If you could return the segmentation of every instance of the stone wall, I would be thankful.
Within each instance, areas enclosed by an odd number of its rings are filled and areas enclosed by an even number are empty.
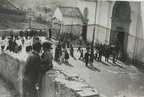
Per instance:
[[[14,58],[11,56],[5,53],[1,53],[3,54],[0,54],[0,73],[4,78],[12,83],[13,83],[13,84],[17,90],[17,93],[20,95],[22,95],[22,68],[24,64],[25,63],[21,61],[16,58]]]
[[[95,89],[91,87],[81,78],[80,79],[78,75],[63,71],[55,67],[53,67],[55,68],[49,71],[44,75],[42,75],[42,87],[38,89],[39,91],[39,95],[41,95],[41,97],[100,97],[100,96],[96,89]],[[3,77],[7,80],[8,80],[13,83],[16,89],[20,96],[18,97],[22,97],[22,69],[25,64],[25,61],[20,60],[17,58],[11,55],[12,54],[1,53],[0,56],[0,72]]]

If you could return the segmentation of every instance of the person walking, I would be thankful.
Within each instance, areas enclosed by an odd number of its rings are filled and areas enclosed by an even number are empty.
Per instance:
[[[79,46],[77,50],[77,52],[81,52],[81,47]]]
[[[49,32],[49,36],[50,40],[52,37],[52,30],[51,32],[52,29],[50,27]]]
[[[20,35],[21,39],[22,38],[24,34],[24,33],[21,28]]]
[[[65,54],[65,49],[62,49],[61,56],[61,61],[64,62]]]
[[[23,36],[21,39],[22,45],[24,47],[25,40]]]
[[[99,51],[98,61],[99,59],[100,63],[102,58],[103,53],[103,49],[102,46],[100,46]]]
[[[24,34],[25,34],[25,38],[27,41],[28,37],[28,31],[27,28]]]
[[[65,62],[68,63],[69,55],[70,54],[66,51],[68,50],[65,50]]]
[[[61,56],[62,53],[62,46],[60,40],[57,45],[58,48]]]
[[[105,51],[105,61],[108,62],[110,54],[110,47],[108,46],[106,46]]]
[[[116,51],[115,46],[112,51],[113,61],[114,64],[116,60]]]
[[[85,62],[86,66],[88,66],[89,58],[89,53],[87,48],[87,52],[85,54]]]
[[[17,53],[18,49],[17,44],[15,39],[14,42],[13,40],[11,47],[12,45],[12,51],[15,53]]]
[[[0,44],[1,44],[1,50],[3,51],[5,47],[6,44],[5,37],[2,37]]]
[[[82,58],[83,59],[84,59],[83,52],[83,50],[81,50],[79,60]]]
[[[26,52],[30,52],[32,49],[32,45],[31,47],[32,44],[32,42],[29,37],[26,41]],[[36,43],[35,41],[34,45]]]
[[[70,52],[70,54],[73,58],[74,56],[74,49],[71,43]]]
[[[60,55],[60,51],[58,46],[56,46],[55,51],[55,60],[58,61],[59,61]]]
[[[90,64],[93,65],[94,59],[94,55],[93,51],[91,51],[90,56]]]
[[[94,55],[94,59],[97,60],[98,58],[98,52],[97,48]]]

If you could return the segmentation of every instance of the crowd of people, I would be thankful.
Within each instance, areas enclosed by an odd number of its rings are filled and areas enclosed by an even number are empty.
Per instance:
[[[32,50],[32,44],[38,41],[39,42],[41,42],[39,38],[38,37],[35,32],[31,31],[28,32],[27,29],[25,32],[21,30],[19,34],[18,36],[18,34],[14,34],[12,33],[13,31],[10,32],[10,35],[6,36],[2,36],[1,40],[0,42],[2,51],[7,50],[11,51],[9,52],[17,53],[21,51],[24,46],[25,46],[26,53],[27,52],[33,51]]]
[[[13,31],[11,31],[9,36],[2,36],[2,39],[0,40],[1,50],[3,52],[5,52],[5,50],[9,50],[10,52],[17,53],[21,51],[23,48],[26,52],[30,52],[25,65],[23,69],[23,77],[22,81],[23,85],[23,97],[38,97],[38,93],[36,88],[36,84],[39,83],[39,88],[42,88],[42,79],[46,72],[54,67],[52,62],[53,58],[51,51],[52,47],[51,48],[52,44],[49,41],[45,42],[42,43],[38,36],[35,34],[25,34],[28,32],[22,32],[21,30],[19,35],[11,33]],[[41,55],[40,57],[40,53],[42,53]],[[40,94],[40,91],[39,92]]]
[[[81,60],[81,59],[85,61],[86,66],[88,66],[88,64],[89,62],[92,66],[94,61],[98,61],[101,62],[102,60],[102,56],[106,57],[105,58],[105,61],[108,62],[109,62],[110,55],[112,57],[112,61],[114,64],[117,60],[117,59],[122,57],[122,48],[118,45],[112,45],[114,44],[109,45],[101,44],[97,44],[96,46],[92,48],[90,44],[90,46],[84,46],[86,47],[79,45],[78,46],[77,52],[81,53],[80,54],[79,60]],[[66,62],[67,63],[69,58],[71,57],[69,56],[74,57],[74,48],[72,44],[69,44],[71,46],[66,46],[67,44],[63,44],[63,42],[59,41],[57,45],[56,46],[55,51],[55,55],[54,57],[56,61],[60,61],[61,60],[62,62]]]
[[[19,35],[12,35],[14,34],[10,33],[9,37],[2,37],[1,42],[1,48],[2,52],[4,49],[11,51],[10,52],[18,53],[19,52],[25,47],[26,52],[31,52],[26,62],[26,64],[23,71],[24,76],[23,79],[23,83],[24,97],[38,97],[37,91],[35,86],[39,81],[39,88],[41,88],[42,84],[42,78],[44,73],[53,68],[53,62],[52,64],[53,56],[51,52],[52,46],[53,45],[49,42],[46,42],[42,43],[38,36],[32,31],[28,34],[27,30],[25,33],[22,31],[21,30]],[[70,57],[75,58],[75,52],[79,53],[80,55],[78,59],[81,60],[83,60],[85,62],[85,66],[91,65],[93,65],[94,60],[95,61],[97,61],[101,62],[102,60],[102,56],[106,57],[105,58],[105,61],[107,62],[109,61],[109,57],[112,56],[113,62],[114,63],[117,61],[118,57],[118,56],[122,56],[122,50],[121,46],[113,44],[108,45],[102,44],[98,44],[94,47],[93,47],[90,45],[80,46],[83,45],[83,42],[79,42],[79,44],[77,44],[77,51],[73,46],[73,45],[69,40],[68,42],[69,39],[62,38],[62,40],[58,40],[60,41],[56,44],[54,56],[55,61],[61,61],[64,63],[69,63],[69,59]],[[43,52],[41,56],[40,55],[41,52]],[[67,38],[69,35],[66,34]],[[7,48],[6,46],[7,43]]]

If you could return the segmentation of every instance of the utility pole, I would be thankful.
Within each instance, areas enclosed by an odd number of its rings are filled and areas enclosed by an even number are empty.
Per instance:
[[[45,17],[45,19],[46,21],[46,17],[47,9],[48,8],[44,7]]]
[[[33,19],[29,18],[29,29],[31,29],[31,20]]]
[[[71,33],[72,33],[73,27],[73,19],[72,21],[71,29]]]
[[[93,33],[92,40],[92,44],[91,45],[93,49],[94,45],[95,32],[96,21],[96,17],[97,5],[97,0],[95,0],[96,5],[95,6],[95,11],[94,24]]]

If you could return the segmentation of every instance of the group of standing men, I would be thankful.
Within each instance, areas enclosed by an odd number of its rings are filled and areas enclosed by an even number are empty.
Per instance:
[[[1,43],[0,42],[2,51],[5,49],[10,51],[11,52],[17,53],[18,52],[22,50],[22,43],[20,37],[16,36],[12,36],[8,37],[2,36]]]
[[[40,97],[41,93],[41,89],[37,90],[36,87],[36,86],[39,82],[39,88],[42,88],[43,82],[42,84],[42,80],[44,76],[47,71],[53,68],[53,62],[52,64],[53,57],[51,52],[52,46],[51,48],[52,44],[50,42],[46,42],[42,43],[39,38],[35,36],[34,38],[33,36],[33,42],[31,42],[30,46],[31,46],[31,50],[32,50],[28,57],[25,65],[23,69],[23,77],[22,81],[23,89],[23,97],[36,97]],[[22,45],[23,44],[25,43],[26,45],[26,41],[30,40],[31,41],[30,38],[27,39],[22,36],[20,32],[20,38],[18,35],[14,35],[11,33],[10,32],[10,37],[2,37],[1,41],[0,42],[2,51],[3,51],[5,47],[7,48],[6,49],[12,52],[16,53],[22,49]],[[43,52],[41,56],[40,57],[40,52]],[[26,52],[27,50],[27,45],[26,47]],[[22,44],[20,44],[19,42],[23,43]],[[6,46],[6,44],[8,44],[7,47]],[[6,40],[7,38],[7,42]],[[39,93],[39,96],[38,95]]]
[[[112,56],[112,60],[114,64],[117,60],[119,58],[117,57],[122,57],[122,48],[121,50],[120,46],[108,45],[103,44],[102,46],[102,44],[98,44],[96,48],[95,49],[88,46],[87,48],[86,46],[86,50],[85,55],[82,48],[78,48],[78,51],[80,51],[80,55],[79,59],[84,59],[85,61],[86,66],[88,66],[88,62],[89,63],[92,65],[95,59],[96,60],[100,62],[102,61],[102,56],[106,57],[105,58],[105,61],[108,62],[109,61],[109,57]]]
[[[89,46],[85,47],[86,51],[85,53],[84,50],[80,47],[79,46],[77,51],[81,52],[80,53],[80,55],[79,59],[84,59],[85,61],[86,66],[88,66],[88,64],[89,62],[92,66],[95,59],[96,60],[100,62],[102,61],[102,56],[106,57],[105,58],[106,63],[107,62],[109,61],[109,57],[112,56],[112,62],[115,63],[117,61],[118,57],[122,57],[122,50],[120,46],[116,45],[112,45],[98,44],[95,48],[91,48],[91,46]],[[62,62],[68,62],[69,56],[69,54],[70,53],[71,57],[74,57],[74,49],[72,45],[70,45],[69,49],[70,51],[68,54],[68,52],[64,45],[59,42],[56,47],[55,50],[55,60],[58,60],[59,61],[61,57]]]

